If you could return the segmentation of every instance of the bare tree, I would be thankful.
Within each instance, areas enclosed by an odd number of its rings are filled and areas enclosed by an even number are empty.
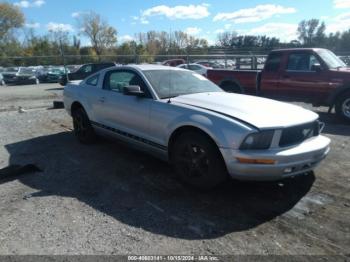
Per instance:
[[[224,33],[219,33],[217,37],[218,41],[218,45],[222,47],[231,47],[233,46],[233,42],[236,37],[237,37],[237,33],[235,32],[222,32]]]
[[[321,24],[320,20],[316,19],[312,19],[310,20],[304,20],[300,22],[297,31],[299,40],[301,40],[303,44],[307,46],[311,46],[314,44],[320,44],[320,42],[324,40],[326,36],[325,33],[326,27],[323,21]]]
[[[109,25],[106,21],[102,19],[100,15],[93,12],[82,15],[78,18],[78,23],[81,31],[84,35],[88,37],[95,52],[99,57],[107,49],[112,47],[116,44],[117,40],[117,30],[113,27]]]

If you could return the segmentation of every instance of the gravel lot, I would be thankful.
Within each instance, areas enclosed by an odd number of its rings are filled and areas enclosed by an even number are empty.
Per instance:
[[[42,84],[37,86],[0,87],[0,170],[12,165],[35,164],[42,171],[0,178],[0,254],[208,254],[271,254],[344,255],[349,254],[350,238],[350,126],[337,121],[333,115],[326,115],[326,108],[317,109],[327,126],[324,133],[332,139],[332,149],[328,158],[311,174],[277,183],[246,183],[233,181],[218,189],[208,193],[198,192],[179,183],[169,165],[147,155],[133,150],[115,142],[104,140],[90,146],[78,144],[71,131],[71,120],[64,110],[50,110],[53,100],[61,99],[62,89],[56,84]],[[20,105],[23,110],[18,111]]]

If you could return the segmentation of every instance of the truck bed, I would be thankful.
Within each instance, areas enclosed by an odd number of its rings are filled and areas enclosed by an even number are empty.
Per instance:
[[[229,88],[235,86],[240,88],[243,93],[256,95],[257,88],[257,77],[261,71],[259,70],[239,70],[217,69],[211,69],[207,71],[207,78],[224,89],[226,92],[225,88]]]

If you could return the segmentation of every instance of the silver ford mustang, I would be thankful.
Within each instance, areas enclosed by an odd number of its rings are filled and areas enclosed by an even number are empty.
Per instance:
[[[64,105],[73,120],[75,134],[82,143],[92,143],[97,135],[108,135],[119,139],[172,163],[183,181],[201,188],[213,187],[224,181],[229,176],[243,180],[277,180],[305,173],[313,169],[325,158],[329,151],[330,139],[320,135],[323,126],[318,120],[318,115],[310,111],[297,106],[272,100],[244,95],[226,93],[206,78],[193,72],[177,68],[148,65],[134,65],[104,69],[81,82],[69,83],[64,90]]]

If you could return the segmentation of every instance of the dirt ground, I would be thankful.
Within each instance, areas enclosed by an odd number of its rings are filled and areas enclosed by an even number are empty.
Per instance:
[[[145,254],[199,254],[204,255],[245,254],[264,255],[268,254],[285,255],[342,255],[345,260],[350,248],[350,126],[335,119],[333,115],[326,115],[326,108],[315,109],[326,124],[324,134],[332,139],[331,154],[313,173],[281,182],[267,183],[248,183],[233,181],[211,192],[198,192],[179,183],[171,167],[166,163],[117,143],[104,139],[93,145],[86,146],[78,143],[72,133],[71,119],[64,110],[51,110],[52,100],[61,98],[62,88],[54,84],[0,88],[0,171],[8,166],[34,164],[42,171],[30,172],[0,178],[0,255],[21,254]]]

